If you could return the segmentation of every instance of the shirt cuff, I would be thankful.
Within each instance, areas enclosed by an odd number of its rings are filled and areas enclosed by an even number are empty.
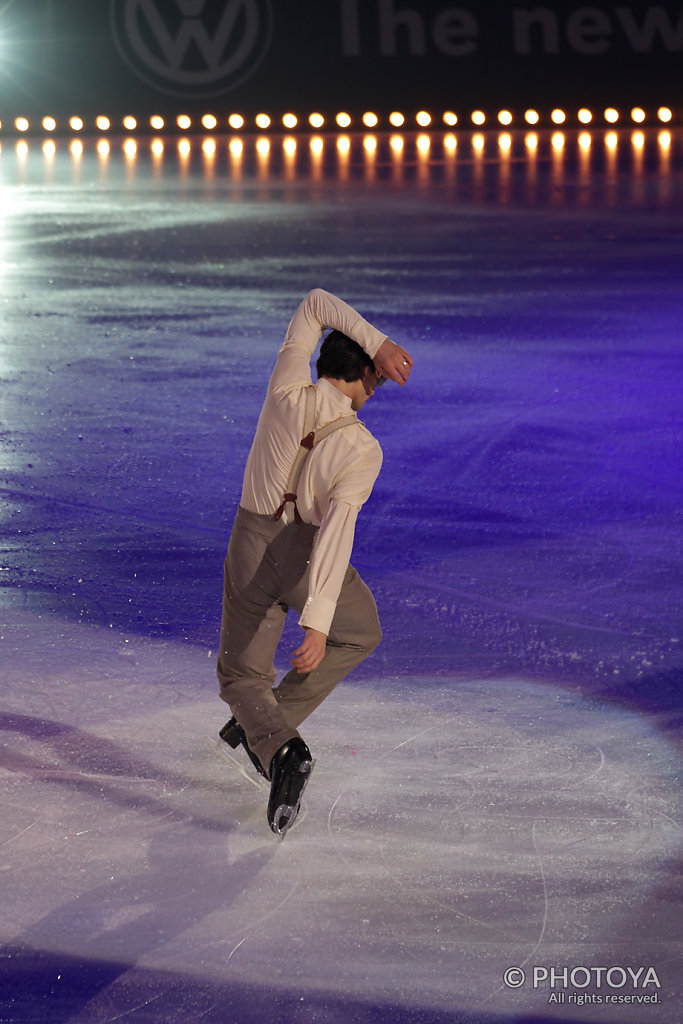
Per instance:
[[[312,628],[326,635],[329,635],[332,620],[336,609],[336,602],[322,597],[309,597],[306,602],[299,621],[299,625],[303,628]]]

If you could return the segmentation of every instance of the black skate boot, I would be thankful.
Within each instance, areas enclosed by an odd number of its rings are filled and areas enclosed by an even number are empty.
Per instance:
[[[259,760],[249,747],[245,732],[233,716],[230,721],[220,730],[219,735],[222,740],[228,744],[231,748],[235,749],[241,744],[244,748],[249,758],[259,774],[267,779],[268,777],[267,773],[264,769]]]
[[[314,763],[308,747],[300,737],[295,737],[284,744],[273,757],[270,768],[271,787],[267,813],[270,828],[275,834],[283,836],[295,820],[298,813],[302,795],[311,773]]]

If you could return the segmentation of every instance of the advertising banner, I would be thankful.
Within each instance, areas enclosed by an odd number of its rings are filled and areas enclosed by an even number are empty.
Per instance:
[[[237,111],[249,116],[263,109],[276,113],[284,111],[447,108],[465,111],[489,105],[508,107],[605,104],[678,105],[683,87],[683,5],[667,2],[540,0],[531,3],[490,0],[366,0],[62,0],[6,0],[0,11],[0,119],[5,123],[18,115],[60,117],[178,112]]]

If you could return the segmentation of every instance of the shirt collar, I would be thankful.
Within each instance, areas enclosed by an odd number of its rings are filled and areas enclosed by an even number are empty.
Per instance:
[[[326,379],[322,378],[317,381],[315,386],[320,393],[325,395],[328,402],[331,402],[334,407],[339,409],[340,414],[347,414],[353,411],[351,398],[345,395]]]

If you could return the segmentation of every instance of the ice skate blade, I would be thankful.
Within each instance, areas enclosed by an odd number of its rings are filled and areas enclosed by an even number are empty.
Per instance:
[[[277,837],[282,840],[298,818],[299,806],[283,805],[279,806],[276,812],[273,825],[272,830]]]
[[[315,761],[303,761],[296,772],[304,778],[296,800],[296,804],[281,803],[274,814],[271,830],[281,841],[295,823],[298,818],[303,794],[310,777]]]

